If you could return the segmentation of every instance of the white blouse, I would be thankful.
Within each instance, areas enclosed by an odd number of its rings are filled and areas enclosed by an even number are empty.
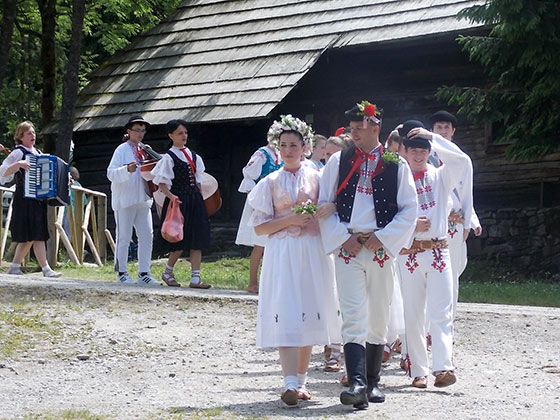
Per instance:
[[[238,191],[242,193],[247,193],[251,191],[254,187],[256,185],[256,181],[259,177],[262,171],[262,168],[265,163],[267,159],[260,147],[251,157],[246,166],[242,170],[244,178],[239,186]],[[273,151],[268,147],[263,147],[273,160],[280,159],[279,155],[275,155]]]
[[[154,177],[152,182],[155,184],[164,184],[170,189],[174,178],[174,171],[173,173],[174,162],[173,158],[166,153],[165,153],[160,161],[159,161],[151,172]],[[202,158],[197,153],[195,162],[196,168],[195,178],[197,183],[202,183],[202,174],[205,170],[205,166]],[[170,149],[181,161],[189,163],[181,149],[174,146]],[[189,148],[184,148],[187,154],[192,160],[192,153]]]
[[[5,176],[6,171],[15,163],[23,159],[24,153],[19,149],[15,149],[7,156],[0,167],[0,184],[4,185],[12,181],[17,171],[11,174],[12,175]],[[18,145],[24,148],[31,153],[36,155],[40,155],[39,151],[33,147],[32,148],[28,148],[22,145]]]

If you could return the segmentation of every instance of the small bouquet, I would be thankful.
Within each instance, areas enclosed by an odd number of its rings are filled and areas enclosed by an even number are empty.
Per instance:
[[[391,163],[396,165],[400,164],[400,160],[398,155],[396,153],[386,150],[383,151],[382,158],[384,162],[384,163],[389,164]]]
[[[309,214],[314,215],[317,211],[317,206],[318,205],[314,204],[310,199],[305,202],[297,205],[293,207],[292,211],[297,214]]]

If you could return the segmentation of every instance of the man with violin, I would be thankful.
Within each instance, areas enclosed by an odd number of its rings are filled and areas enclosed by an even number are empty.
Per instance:
[[[161,284],[150,275],[150,265],[152,253],[153,231],[151,208],[153,201],[146,182],[140,175],[140,166],[144,159],[140,144],[150,124],[140,116],[132,116],[124,127],[127,132],[123,138],[123,143],[116,148],[107,170],[107,176],[111,183],[111,202],[115,217],[116,227],[115,269],[118,274],[118,281],[125,284],[137,283],[127,272],[128,248],[132,238],[132,231],[134,227],[138,240],[138,283],[142,285],[161,286]]]

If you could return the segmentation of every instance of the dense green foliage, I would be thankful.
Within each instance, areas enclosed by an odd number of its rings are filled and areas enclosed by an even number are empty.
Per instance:
[[[0,144],[13,145],[12,136],[15,126],[24,119],[30,119],[40,130],[41,114],[42,80],[41,63],[41,38],[42,24],[38,6],[38,0],[18,0],[16,19],[7,67],[6,77],[0,91]],[[182,0],[87,0],[81,56],[80,79],[81,88],[87,83],[87,74],[101,65],[108,57],[124,47],[136,36],[150,29],[171,13]],[[56,37],[56,70],[57,80],[56,105],[58,110],[62,102],[62,81],[68,59],[68,50],[71,34],[72,1],[68,0],[57,0]]]
[[[491,81],[487,87],[472,87],[443,86],[438,92],[438,98],[459,105],[459,113],[465,114],[475,122],[486,122],[503,124],[503,130],[496,136],[495,141],[508,143],[507,155],[513,158],[534,158],[556,149],[560,144],[560,53],[560,3],[556,0],[487,0],[485,4],[470,7],[460,12],[458,18],[491,26],[488,36],[461,36],[458,41],[471,60],[479,63],[483,66]]]

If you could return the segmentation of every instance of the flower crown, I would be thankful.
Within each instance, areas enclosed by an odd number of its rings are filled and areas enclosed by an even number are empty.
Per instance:
[[[364,118],[364,122],[365,124],[368,120],[376,124],[380,124],[381,112],[378,110],[376,104],[371,104],[368,100],[364,100],[357,104],[359,111],[356,115],[362,115]]]
[[[280,137],[283,132],[290,131],[298,132],[302,136],[304,145],[311,145],[313,141],[313,132],[311,126],[299,119],[289,114],[287,115],[281,115],[279,121],[274,121],[268,131],[267,136],[268,143],[277,148]]]

